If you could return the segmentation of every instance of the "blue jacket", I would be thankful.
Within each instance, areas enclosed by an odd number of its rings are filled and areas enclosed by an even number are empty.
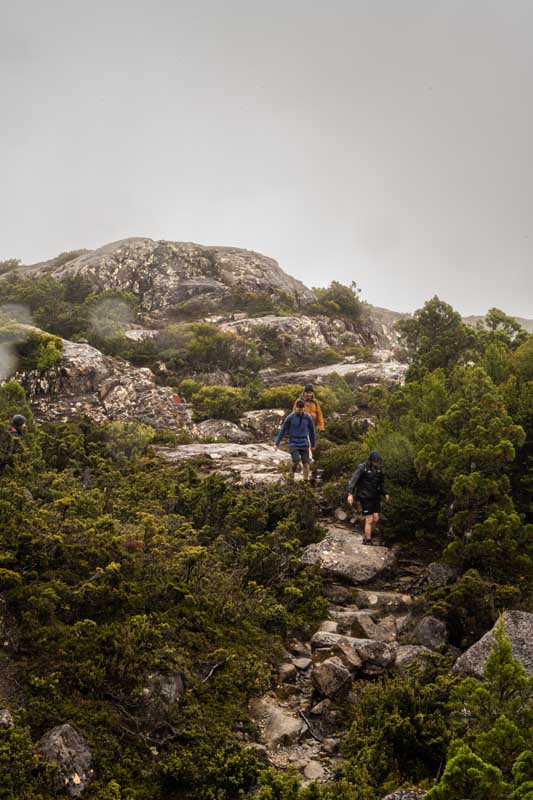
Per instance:
[[[289,448],[304,448],[309,447],[309,442],[313,449],[316,445],[316,434],[314,422],[311,416],[305,412],[301,415],[294,411],[286,417],[276,437],[275,444],[279,445],[284,436],[289,435]]]

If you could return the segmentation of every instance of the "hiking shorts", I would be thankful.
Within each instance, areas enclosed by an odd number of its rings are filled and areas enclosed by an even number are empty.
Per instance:
[[[303,448],[290,448],[290,454],[294,465],[301,463],[304,464],[310,464],[310,456],[309,447],[305,447]]]
[[[381,513],[381,497],[377,497],[375,498],[363,498],[359,499],[361,506],[363,516],[371,515],[377,513]]]

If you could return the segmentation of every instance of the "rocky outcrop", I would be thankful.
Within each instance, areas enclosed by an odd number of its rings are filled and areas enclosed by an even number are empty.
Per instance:
[[[275,358],[271,356],[270,361],[285,360],[293,356],[302,356],[310,352],[316,353],[329,348],[343,350],[350,347],[363,346],[368,343],[364,336],[345,321],[322,316],[313,317],[302,315],[285,316],[267,315],[260,317],[253,317],[226,322],[219,325],[222,329],[256,341],[259,351],[267,357],[270,355],[269,346],[274,341],[281,354]]]
[[[256,444],[208,443],[184,445],[173,448],[155,448],[161,457],[170,461],[179,462],[201,457],[205,459],[206,467],[212,471],[226,473],[233,472],[237,474],[241,482],[268,483],[279,481],[281,476],[279,471],[282,466],[288,467],[291,463],[291,456],[283,450],[275,450],[273,446],[265,444]]]
[[[414,789],[410,789],[406,790],[400,790],[387,795],[386,797],[382,798],[382,800],[422,800],[424,799],[426,792]]]
[[[152,372],[148,369],[139,369],[122,360],[106,356],[90,345],[63,340],[63,353],[60,362],[51,369],[20,373],[16,376],[24,388],[36,419],[50,421],[66,421],[77,415],[85,415],[99,423],[108,420],[127,422],[137,421],[158,428],[167,428],[193,431],[190,409],[184,404],[176,401],[175,392],[171,388],[157,386]]]
[[[388,548],[363,546],[361,537],[344,528],[329,524],[327,535],[321,542],[307,546],[301,559],[303,564],[319,564],[322,573],[326,578],[333,579],[340,578],[352,584],[358,584],[368,582],[381,573],[391,568],[395,560],[394,554]]]
[[[46,760],[58,766],[57,781],[57,790],[65,790],[69,798],[76,798],[80,797],[93,778],[92,761],[92,754],[85,740],[76,729],[69,724],[64,724],[56,727],[45,734],[38,742],[36,749]]]
[[[501,617],[511,644],[513,656],[521,662],[528,675],[533,675],[533,614],[519,611],[505,611]],[[486,662],[492,651],[495,639],[495,626],[458,658],[453,668],[454,673],[462,677],[471,676],[482,679]]]
[[[395,361],[388,362],[356,363],[349,363],[345,362],[299,371],[275,373],[271,370],[266,370],[261,374],[273,385],[280,385],[292,383],[300,384],[311,383],[321,384],[326,383],[329,377],[334,374],[342,375],[349,383],[358,386],[381,383],[393,384],[402,382],[408,368],[406,364]]]
[[[246,412],[240,420],[240,426],[245,430],[250,432],[256,440],[263,441],[274,441],[285,416],[286,412],[281,409],[264,409],[260,410]]]
[[[411,606],[413,601],[411,596],[407,594],[389,591],[380,591],[364,589],[358,589],[355,594],[355,598],[358,605],[362,608],[366,608],[376,610],[382,613],[385,612],[390,613],[406,611]]]
[[[164,317],[198,299],[211,302],[214,307],[223,299],[236,292],[259,292],[271,295],[287,295],[298,306],[315,301],[314,294],[300,282],[285,273],[275,260],[251,251],[228,247],[206,247],[192,243],[157,241],[147,238],[131,238],[108,244],[98,249],[84,253],[58,265],[54,260],[21,268],[22,271],[48,275],[57,279],[73,276],[83,276],[92,279],[100,291],[125,291],[136,295],[141,311],[154,319]]]

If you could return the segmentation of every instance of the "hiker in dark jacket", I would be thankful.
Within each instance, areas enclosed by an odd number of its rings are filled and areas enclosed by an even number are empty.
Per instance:
[[[384,475],[382,467],[381,457],[377,451],[372,451],[369,455],[367,460],[359,464],[349,481],[347,503],[353,505],[354,495],[361,505],[364,522],[364,531],[363,544],[371,544],[373,530],[380,518],[381,506],[381,497],[387,502],[389,498],[385,486]]]
[[[15,414],[8,428],[0,431],[0,474],[7,465],[12,463],[14,454],[22,447],[22,442],[27,422],[26,418],[21,414]]]
[[[21,414],[17,414],[13,416],[11,423],[8,430],[11,435],[16,438],[21,438],[23,435],[27,424],[27,420],[25,416]]]
[[[312,417],[304,411],[305,403],[301,399],[296,401],[296,410],[289,414],[284,421],[277,435],[275,442],[276,450],[286,434],[289,438],[289,448],[293,463],[293,472],[299,471],[301,462],[303,466],[303,477],[305,481],[309,481],[310,463],[310,449],[316,447],[316,431]]]

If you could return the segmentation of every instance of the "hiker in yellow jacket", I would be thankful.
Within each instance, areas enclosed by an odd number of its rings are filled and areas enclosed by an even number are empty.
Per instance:
[[[321,432],[325,430],[325,423],[322,410],[314,395],[313,385],[305,385],[300,399],[305,401],[304,412],[308,414],[312,417],[317,432]],[[293,409],[296,410],[296,400]]]

